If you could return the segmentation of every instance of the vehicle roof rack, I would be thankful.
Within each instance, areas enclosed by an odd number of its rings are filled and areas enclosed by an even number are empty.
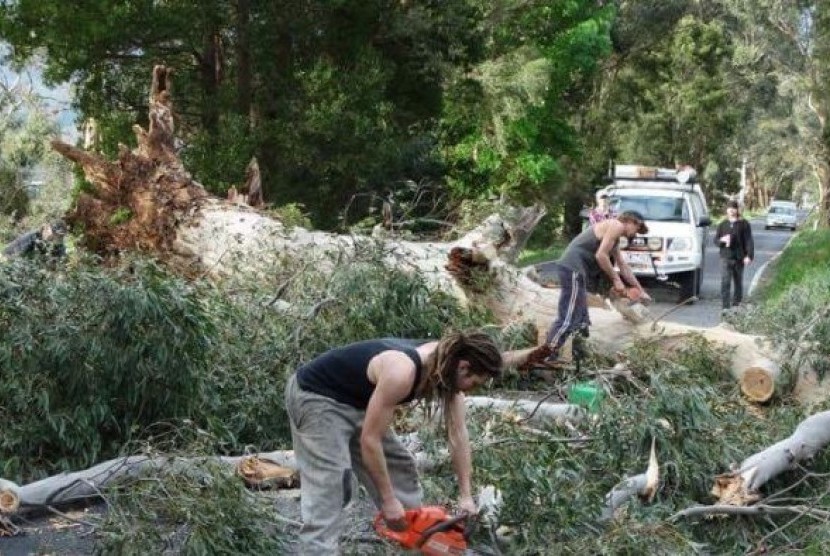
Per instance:
[[[696,172],[692,167],[684,166],[676,169],[662,168],[650,166],[616,164],[613,170],[613,177],[615,181],[626,181],[671,182],[683,184],[695,184],[697,175]]]

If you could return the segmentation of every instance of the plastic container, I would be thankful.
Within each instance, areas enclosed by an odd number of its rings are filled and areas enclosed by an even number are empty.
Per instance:
[[[584,407],[591,412],[596,412],[601,404],[605,393],[603,389],[594,382],[585,382],[575,384],[568,389],[568,400],[570,403]]]

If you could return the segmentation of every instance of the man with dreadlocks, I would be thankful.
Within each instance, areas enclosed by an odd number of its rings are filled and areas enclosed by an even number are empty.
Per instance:
[[[342,511],[352,498],[352,472],[366,488],[390,528],[399,530],[405,527],[404,509],[421,507],[422,494],[413,456],[399,441],[391,428],[395,407],[413,400],[421,401],[429,409],[433,401],[439,405],[445,420],[452,462],[459,484],[459,510],[471,513],[477,511],[471,489],[471,453],[465,418],[464,393],[501,374],[503,365],[520,365],[531,350],[501,353],[491,338],[482,332],[450,333],[437,341],[426,342],[391,338],[362,341],[328,351],[300,368],[286,383],[285,402],[290,421],[294,450],[300,472],[302,525],[300,537],[302,555],[336,554],[343,525]]]

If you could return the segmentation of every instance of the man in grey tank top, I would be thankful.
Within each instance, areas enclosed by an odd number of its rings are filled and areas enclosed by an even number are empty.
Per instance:
[[[619,239],[624,236],[630,240],[638,234],[646,234],[648,229],[641,214],[634,211],[627,211],[614,218],[600,222],[588,228],[572,240],[558,260],[536,266],[540,275],[556,275],[561,286],[557,317],[547,333],[546,346],[550,352],[544,363],[549,365],[556,364],[561,347],[575,331],[587,337],[590,324],[587,302],[587,284],[603,273],[609,278],[615,291],[622,293],[626,292],[626,285],[638,288],[641,298],[650,299],[621,255],[619,249]],[[619,270],[614,270],[614,263]]]

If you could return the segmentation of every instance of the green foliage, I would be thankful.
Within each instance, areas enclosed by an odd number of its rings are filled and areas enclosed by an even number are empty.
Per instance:
[[[24,217],[28,214],[29,208],[29,199],[25,189],[18,181],[17,173],[12,168],[0,165],[0,215],[7,215],[15,219],[19,219]]]
[[[258,138],[252,131],[249,123],[245,118],[232,113],[220,120],[218,132],[199,131],[192,135],[187,146],[180,154],[185,167],[194,169],[194,177],[214,194],[224,197],[229,187],[243,182],[246,167],[254,154]]]
[[[448,165],[448,185],[457,198],[499,196],[513,199],[526,199],[552,195],[562,188],[563,176],[561,157],[579,153],[579,145],[569,118],[587,80],[591,77],[610,46],[609,31],[613,11],[590,2],[572,2],[553,5],[545,2],[516,3],[506,2],[485,8],[487,25],[482,29],[490,46],[487,56],[479,62],[472,73],[464,71],[458,74],[447,94],[447,107],[443,116],[445,155]],[[574,105],[562,100],[570,96]]]
[[[363,262],[331,263],[331,269],[299,267],[288,262],[256,283],[216,289],[186,284],[149,263],[139,261],[111,270],[101,270],[73,258],[71,267],[54,269],[35,260],[13,260],[0,267],[0,393],[5,401],[0,411],[5,426],[0,445],[1,476],[20,480],[87,466],[120,453],[131,440],[153,441],[160,427],[178,426],[186,419],[209,432],[215,443],[213,450],[236,454],[251,446],[264,450],[283,448],[288,444],[289,430],[283,407],[284,379],[303,363],[333,346],[373,337],[397,336],[419,338],[437,337],[449,327],[464,329],[484,321],[483,312],[461,310],[453,298],[431,291],[421,277],[387,269],[377,263],[378,252],[368,248]],[[282,290],[276,298],[262,292]]]
[[[312,229],[312,223],[303,205],[298,203],[291,203],[270,209],[270,213],[274,215],[279,221],[289,229],[296,227],[300,227],[308,229]]]
[[[110,218],[109,225],[116,226],[120,224],[125,223],[131,219],[133,215],[129,209],[125,207],[121,207],[115,211]]]
[[[669,520],[673,514],[692,505],[711,503],[710,490],[714,476],[727,471],[730,465],[788,435],[806,415],[798,408],[782,405],[754,411],[743,402],[729,370],[729,353],[716,349],[702,338],[692,335],[673,348],[663,348],[657,343],[636,345],[625,356],[634,378],[604,382],[607,396],[597,416],[584,419],[575,428],[552,424],[540,431],[517,426],[514,419],[488,412],[474,412],[471,425],[477,484],[494,484],[504,495],[499,524],[512,530],[511,539],[499,547],[504,554],[639,554],[645,551],[652,554],[736,553],[750,548],[782,522],[737,523],[730,519],[702,522]],[[622,479],[644,471],[653,438],[661,472],[661,486],[653,503],[645,506],[632,499],[612,523],[600,520],[606,494]],[[455,492],[450,469],[427,478],[429,498],[450,503]],[[560,376],[559,392],[586,377],[565,373]],[[767,490],[771,493],[793,482],[801,473],[771,482]],[[820,477],[800,490],[801,495],[813,495],[822,489]],[[494,542],[485,532],[479,532],[478,541],[486,544]],[[829,469],[824,459],[813,466],[819,472]],[[545,401],[555,401],[554,392],[548,392]],[[770,547],[784,540],[772,539]]]
[[[191,556],[223,554],[273,554],[284,553],[286,544],[273,505],[267,499],[248,491],[240,477],[227,468],[215,464],[194,462],[186,468],[164,471],[153,476],[151,480],[133,482],[123,491],[116,487],[108,489],[109,510],[97,534],[96,553],[129,556],[171,552]]]
[[[39,266],[38,261],[14,260],[0,267],[0,388],[3,397],[2,420],[6,424],[0,445],[5,476],[29,477],[64,469],[86,467],[117,451],[126,440],[157,421],[187,417],[195,411],[202,396],[213,326],[194,290],[166,276],[153,265],[139,264],[111,274],[90,268],[78,268],[66,273]]]
[[[555,241],[554,244],[549,247],[540,249],[525,249],[519,257],[518,266],[530,266],[544,262],[558,259],[566,247],[566,243],[559,241]]]
[[[608,107],[616,113],[615,136],[619,137],[618,148],[620,160],[662,165],[691,164],[702,171],[707,162],[716,158],[721,139],[731,136],[738,114],[732,109],[726,63],[731,55],[731,46],[722,24],[688,15],[660,35],[658,47],[644,51],[620,74]],[[642,37],[650,42],[654,37]]]
[[[830,259],[830,232],[823,230],[814,231],[806,230],[796,235],[773,264],[771,271],[772,278],[765,282],[762,289],[759,293],[764,299],[773,304],[778,308],[780,304],[776,303],[776,299],[794,286],[805,285],[810,282],[821,282],[827,276],[827,264]],[[814,288],[817,293],[821,292],[822,288]]]

